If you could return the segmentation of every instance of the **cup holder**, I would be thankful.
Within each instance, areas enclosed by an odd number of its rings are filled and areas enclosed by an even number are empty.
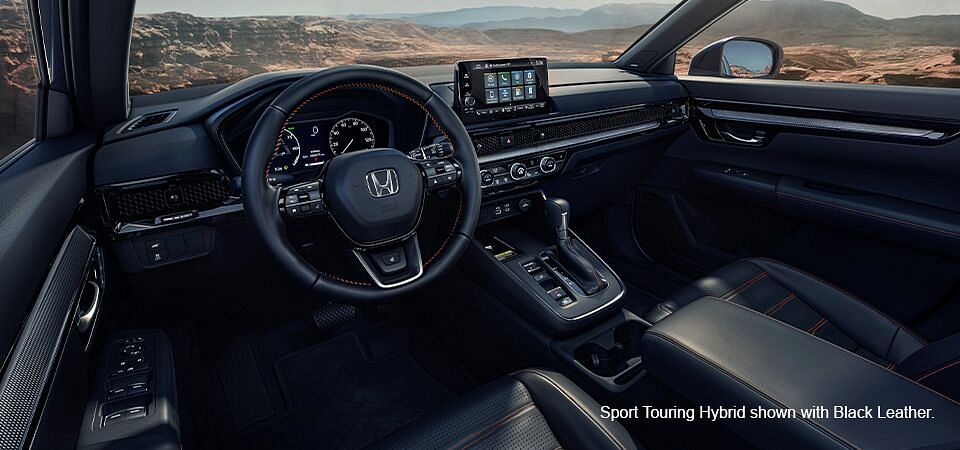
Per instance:
[[[622,384],[628,381],[633,377],[624,373],[632,369],[639,368],[642,362],[640,351],[641,338],[649,326],[643,322],[631,320],[617,326],[581,345],[574,352],[574,358],[587,369],[596,375],[607,378],[616,377],[615,383]]]

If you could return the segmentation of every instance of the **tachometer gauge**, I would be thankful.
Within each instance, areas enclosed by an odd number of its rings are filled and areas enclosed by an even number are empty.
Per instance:
[[[300,162],[301,154],[301,149],[299,141],[295,134],[288,129],[282,129],[280,140],[281,144],[275,156],[272,160],[270,170],[275,173],[281,173],[289,171],[293,168]]]
[[[350,151],[375,148],[375,138],[373,129],[365,121],[351,117],[347,117],[337,122],[333,125],[329,134],[329,148],[334,155],[338,155]]]

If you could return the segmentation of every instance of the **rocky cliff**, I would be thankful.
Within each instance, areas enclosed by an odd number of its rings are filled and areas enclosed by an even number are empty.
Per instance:
[[[32,42],[28,24],[24,22],[24,5],[22,0],[7,0],[0,3],[0,70],[2,74],[0,81],[0,157],[4,156],[33,137],[33,128],[35,117],[37,74],[36,62],[33,57]]]

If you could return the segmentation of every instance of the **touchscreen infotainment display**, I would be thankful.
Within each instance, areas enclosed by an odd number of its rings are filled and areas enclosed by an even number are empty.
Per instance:
[[[467,123],[510,118],[549,113],[549,108],[547,62],[545,57],[462,61],[457,63],[455,72],[457,108],[462,120]]]

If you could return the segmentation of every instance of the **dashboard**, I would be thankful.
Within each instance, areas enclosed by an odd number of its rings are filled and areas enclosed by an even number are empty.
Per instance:
[[[656,155],[660,140],[684,131],[687,93],[674,79],[651,79],[612,68],[551,65],[547,75],[539,58],[461,62],[453,78],[450,65],[409,70],[459,114],[472,138],[480,164],[484,204],[490,203],[489,221],[524,209],[510,199],[537,189],[574,200],[604,198],[618,189],[613,179],[632,179],[635,171]],[[243,208],[238,196],[239,177],[250,134],[265,109],[281,91],[313,70],[260,74],[211,92],[188,89],[134,99],[132,119],[107,131],[94,161],[93,174],[104,224],[116,238],[140,240],[144,236],[192,224],[214,224],[237,219]],[[406,153],[444,139],[418,107],[394,95],[368,90],[343,90],[306,105],[282,130],[281,148],[266,172],[274,184],[286,185],[307,180],[316,175],[333,156],[369,148],[392,147]],[[147,127],[133,127],[133,123],[160,115],[162,119]],[[492,88],[495,73],[498,98],[493,103]],[[139,254],[130,250],[130,261],[138,260]],[[510,101],[505,100],[509,73]],[[141,269],[167,263],[144,264]],[[138,252],[144,249],[138,240],[135,246]]]
[[[366,113],[353,111],[332,117],[300,117],[289,123],[287,127],[281,131],[280,148],[271,161],[268,170],[271,181],[277,184],[286,184],[316,175],[331,158],[344,153],[380,147],[389,147],[393,143],[389,120]]]

